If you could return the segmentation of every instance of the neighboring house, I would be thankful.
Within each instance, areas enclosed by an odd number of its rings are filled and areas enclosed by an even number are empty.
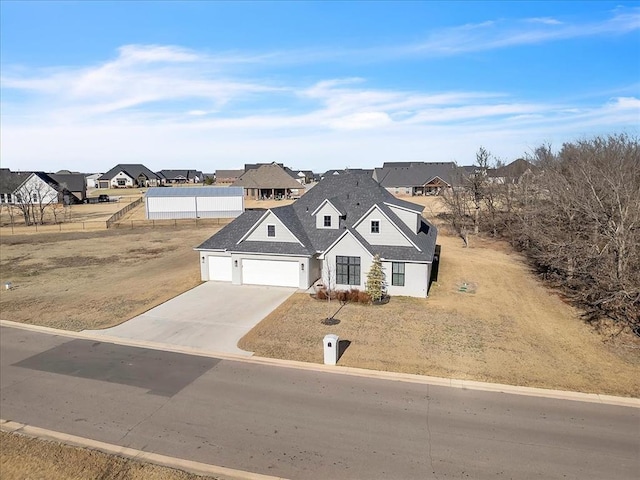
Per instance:
[[[286,168],[284,169],[295,179],[300,183],[304,185],[311,183],[315,181],[317,176],[310,170],[293,170]]]
[[[243,170],[217,170],[215,174],[215,178],[216,184],[223,185],[229,185],[234,183],[245,171]]]
[[[249,210],[196,248],[200,252],[201,277],[203,281],[212,280],[230,282],[234,284],[251,284],[296,287],[305,290],[319,280],[334,289],[366,288],[366,280],[374,255],[380,255],[386,275],[388,293],[392,295],[426,297],[428,292],[437,237],[437,229],[422,217],[423,207],[396,198],[369,176],[345,172],[337,176],[325,178],[293,204],[264,210]]]
[[[98,178],[99,188],[136,188],[158,186],[160,183],[160,179],[157,174],[141,164],[119,164]]]
[[[321,175],[320,174],[320,179],[323,179],[327,177],[336,176],[349,172],[353,174],[361,174],[371,176],[375,170],[371,169],[333,169],[327,171]]]
[[[57,173],[55,174],[48,174],[50,178],[56,182],[58,186],[57,190],[63,195],[62,200],[64,204],[77,203],[82,203],[87,197],[86,191],[87,191],[85,175],[80,173],[64,174]],[[69,197],[69,192],[73,196]]]
[[[256,168],[250,168],[243,173],[233,184],[233,186],[244,187],[246,197],[256,199],[274,199],[289,198],[298,196],[303,189],[300,183],[292,177],[281,165],[274,162],[274,163],[261,165]]]
[[[46,205],[60,203],[66,205],[82,203],[86,195],[86,190],[84,186],[84,176],[80,174],[49,174],[42,172],[12,172],[8,169],[0,169],[0,203],[21,205],[29,204]]]
[[[405,195],[409,196],[422,195],[439,195],[456,183],[456,167],[454,162],[385,162],[382,168],[375,168],[373,175],[374,179],[390,192],[396,195]]]
[[[146,219],[216,218],[236,218],[244,212],[244,192],[242,188],[232,187],[209,187],[200,186],[196,187],[170,188],[155,187],[147,190],[145,197]]]
[[[33,172],[13,172],[7,168],[0,168],[0,203],[13,204],[16,202],[15,193],[18,188]]]
[[[540,169],[525,159],[520,158],[507,165],[494,169],[488,169],[487,174],[488,180],[492,183],[504,184],[508,183],[515,184],[519,183],[524,176],[534,174],[538,172]]]
[[[202,172],[195,170],[162,170],[156,173],[160,180],[161,184],[174,184],[197,183],[203,182],[204,176]]]
[[[85,180],[87,189],[88,188],[98,188],[98,179],[103,175],[100,173],[96,173],[94,174],[86,175]]]

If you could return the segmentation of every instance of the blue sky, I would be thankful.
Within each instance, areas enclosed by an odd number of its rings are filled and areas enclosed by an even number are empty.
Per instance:
[[[0,2],[0,164],[11,169],[106,171],[116,163],[143,163],[152,169],[195,168],[208,172],[221,168],[239,168],[245,163],[279,161],[293,168],[320,170],[379,166],[385,161],[455,161],[462,166],[473,163],[478,146],[483,146],[506,163],[531,151],[543,142],[558,148],[565,142],[598,135],[640,132],[640,2],[144,2]]]

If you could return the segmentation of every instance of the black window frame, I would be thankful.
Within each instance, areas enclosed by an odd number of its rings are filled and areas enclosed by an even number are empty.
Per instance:
[[[370,232],[373,234],[379,234],[380,232],[380,220],[371,220],[370,223]]]
[[[267,237],[272,238],[276,237],[276,225],[274,224],[270,224],[268,225],[267,226]]]
[[[324,215],[323,222],[323,226],[326,227],[331,227],[332,225],[332,219],[331,215]]]
[[[341,256],[336,256],[336,284],[343,285],[361,285],[361,257]]]
[[[392,262],[392,286],[405,286],[405,263],[401,262]]]

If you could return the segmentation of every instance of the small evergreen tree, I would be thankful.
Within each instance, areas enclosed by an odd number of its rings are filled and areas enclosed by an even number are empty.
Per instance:
[[[367,294],[370,296],[372,301],[379,301],[386,296],[386,280],[385,275],[379,255],[376,254],[373,258],[373,262],[367,275],[366,290]]]

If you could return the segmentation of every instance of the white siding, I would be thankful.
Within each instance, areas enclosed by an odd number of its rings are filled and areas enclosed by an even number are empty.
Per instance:
[[[56,203],[58,203],[58,192],[52,187],[35,174],[31,174],[23,184],[15,191],[14,200],[16,196],[20,196],[22,202],[17,203],[30,203],[36,205],[46,205]]]
[[[366,276],[370,268],[372,261],[371,254],[365,249],[361,245],[352,235],[348,233],[332,248],[326,252],[322,268],[322,281],[326,284],[330,284],[332,289],[347,290],[354,287],[364,291],[366,280]],[[361,282],[360,285],[336,285],[336,256],[347,256],[360,257],[360,278]]]
[[[422,264],[405,262],[405,286],[392,286],[392,262],[385,262],[383,264],[383,269],[385,273],[388,293],[391,295],[421,297],[423,298],[427,296],[428,290],[430,270],[430,264]]]
[[[391,210],[415,233],[417,233],[420,225],[420,215],[414,212],[407,211],[407,210],[392,206],[388,205]]]
[[[111,180],[111,186],[115,187],[119,187],[118,183],[118,179],[124,180],[125,182],[124,188],[125,187],[132,187],[133,185],[133,179],[123,172],[119,172],[118,174],[114,176]]]
[[[356,226],[356,231],[368,242],[372,245],[412,246],[413,246],[394,224],[388,220],[380,210],[375,208]],[[371,220],[379,220],[380,224],[379,233],[375,234],[371,233]]]
[[[339,229],[339,212],[328,203],[325,203],[316,213],[316,228],[321,229]],[[325,227],[324,225],[324,216],[331,216],[331,227]]]
[[[246,241],[257,241],[294,243],[298,243],[298,240],[291,234],[277,217],[270,211],[261,222],[257,226],[245,240]],[[267,234],[267,225],[275,225],[275,237],[269,237]]]

